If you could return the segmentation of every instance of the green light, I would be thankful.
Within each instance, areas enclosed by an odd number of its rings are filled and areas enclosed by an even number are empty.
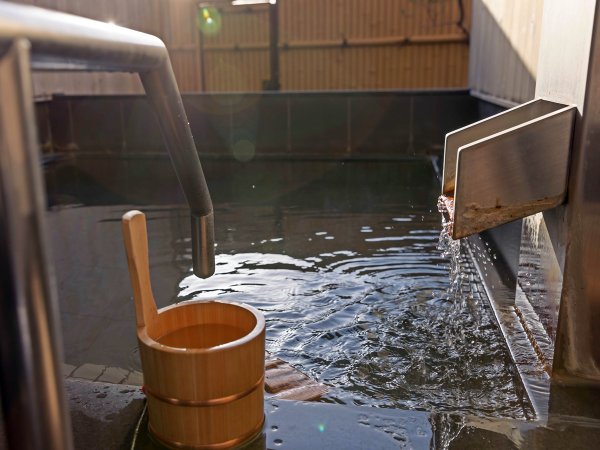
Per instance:
[[[214,7],[209,6],[207,7],[203,7],[199,9],[196,19],[197,27],[203,34],[208,36],[215,35],[220,31],[222,23],[221,15],[218,9]]]
[[[325,426],[324,424],[320,424],[318,425],[318,429],[320,432],[324,432],[325,430]]]

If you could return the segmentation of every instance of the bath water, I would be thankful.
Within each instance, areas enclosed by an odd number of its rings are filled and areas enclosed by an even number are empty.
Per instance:
[[[443,238],[440,252],[440,215],[435,207],[440,185],[429,160],[365,162],[267,161],[247,163],[208,160],[204,164],[215,208],[216,243],[216,275],[204,281],[192,275],[189,214],[168,160],[95,160],[89,157],[47,169],[50,209],[48,214],[57,276],[67,363],[76,366],[87,363],[140,370],[136,348],[134,311],[120,232],[120,216],[134,207],[147,213],[153,291],[159,307],[191,299],[221,299],[248,303],[264,313],[267,323],[267,351],[331,387],[324,401],[380,407],[462,412],[482,416],[526,417],[531,409],[516,379],[513,365],[473,266],[456,251],[456,244]]]

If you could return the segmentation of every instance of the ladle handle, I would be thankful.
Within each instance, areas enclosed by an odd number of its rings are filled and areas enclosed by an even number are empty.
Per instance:
[[[132,210],[123,215],[122,220],[122,229],[128,264],[129,271],[133,293],[136,315],[137,327],[143,327],[154,320],[158,314],[156,304],[152,292],[149,267],[148,244],[147,232],[145,214],[136,210]]]

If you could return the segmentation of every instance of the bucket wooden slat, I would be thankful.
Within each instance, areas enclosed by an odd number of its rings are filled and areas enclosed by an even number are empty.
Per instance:
[[[152,434],[164,444],[174,448],[226,448],[241,443],[259,432],[264,420],[264,382],[265,324],[264,317],[255,309],[247,305],[213,301],[191,301],[157,310],[150,285],[147,236],[145,217],[140,211],[131,211],[123,216],[123,231],[136,309],[137,333],[144,376],[144,384],[148,401],[149,427]]]

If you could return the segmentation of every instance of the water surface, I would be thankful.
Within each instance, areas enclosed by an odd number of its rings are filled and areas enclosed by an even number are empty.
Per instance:
[[[168,161],[99,161],[90,159],[67,163],[48,169],[50,219],[65,331],[67,363],[76,365],[87,362],[122,367],[136,367],[135,322],[119,226],[120,215],[134,207],[147,212],[154,290],[159,306],[195,298],[243,301],[260,309],[267,319],[267,351],[333,388],[326,401],[374,406],[462,412],[477,415],[523,417],[531,412],[516,381],[510,358],[478,280],[468,261],[463,261],[464,280],[459,295],[449,295],[449,260],[437,249],[441,225],[436,203],[440,185],[429,161],[365,162],[205,162],[205,168],[215,207],[217,272],[211,279],[201,280],[192,275],[188,215]]]

